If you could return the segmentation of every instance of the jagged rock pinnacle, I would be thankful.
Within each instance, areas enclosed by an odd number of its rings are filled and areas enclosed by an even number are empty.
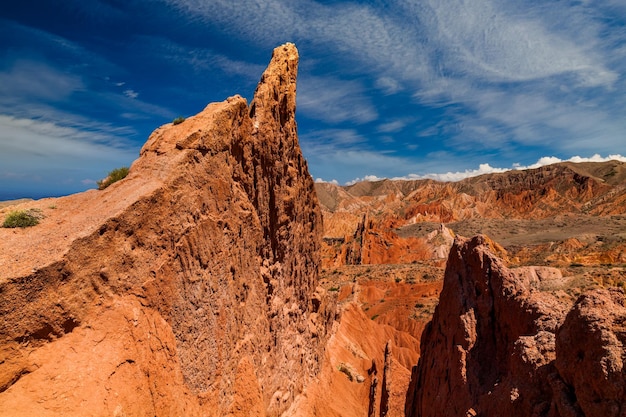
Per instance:
[[[295,111],[298,55],[293,43],[276,48],[249,107],[240,95],[209,106],[177,125],[167,124],[155,130],[142,149],[127,178],[102,191],[91,191],[54,200],[55,210],[46,209],[51,202],[30,202],[31,207],[45,210],[45,218],[37,227],[18,233],[0,228],[0,351],[6,353],[0,362],[0,415],[76,415],[86,408],[97,415],[280,415],[316,374],[333,314],[318,286],[321,217],[312,179],[298,145]]]

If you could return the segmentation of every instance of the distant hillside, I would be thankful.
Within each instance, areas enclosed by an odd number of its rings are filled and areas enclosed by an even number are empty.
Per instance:
[[[0,201],[0,209],[14,205],[17,205],[25,202],[32,201],[31,199],[19,199],[17,200],[12,200]]]
[[[626,237],[625,220],[619,216],[626,214],[626,163],[617,161],[599,163],[578,163],[564,162],[535,169],[483,175],[456,182],[440,182],[432,180],[385,180],[374,182],[362,182],[349,186],[339,186],[327,183],[317,183],[316,187],[324,216],[324,233],[327,243],[333,238],[333,248],[326,247],[325,264],[351,263],[344,259],[347,252],[366,251],[359,260],[373,260],[369,253],[401,247],[404,239],[423,238],[432,233],[443,223],[455,233],[469,234],[487,233],[505,244],[530,245],[575,238],[589,244],[596,239],[619,241]],[[380,242],[376,245],[361,243],[362,248],[340,249],[337,238],[351,245],[357,234],[363,234],[360,228]],[[407,256],[398,250],[398,261],[416,260],[420,255]],[[426,253],[433,252],[433,247],[427,247]]]
[[[626,196],[626,163],[617,161],[580,163],[564,162],[533,169],[483,175],[456,182],[441,182],[433,180],[384,180],[373,182],[364,181],[348,186],[340,186],[329,183],[317,183],[316,188],[320,202],[325,210],[332,212],[351,211],[358,207],[378,208],[390,203],[398,204],[404,208],[416,210],[416,206],[449,206],[442,213],[447,213],[439,221],[458,220],[470,216],[499,218],[504,216],[519,218],[542,217],[569,212],[574,213],[606,214],[624,212]],[[489,205],[492,210],[480,211],[483,205]],[[467,201],[458,207],[454,204],[460,199]]]

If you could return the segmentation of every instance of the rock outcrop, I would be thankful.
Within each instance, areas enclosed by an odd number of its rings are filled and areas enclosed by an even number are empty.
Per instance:
[[[163,125],[151,135],[127,178],[101,191],[94,190],[64,198],[23,203],[30,208],[39,208],[45,216],[39,226],[23,230],[0,229],[0,415],[85,415],[152,415],[261,416],[282,414],[319,370],[334,311],[321,288],[317,288],[320,259],[321,218],[313,183],[298,145],[294,114],[298,55],[292,43],[275,49],[270,63],[262,77],[250,106],[239,95],[211,105],[179,125]]]
[[[411,372],[399,359],[410,349],[406,346],[415,345],[415,339],[407,335],[402,335],[390,325],[382,325],[372,320],[354,303],[348,303],[344,307],[336,330],[329,340],[318,380],[308,386],[306,391],[293,405],[286,415],[294,417],[356,417],[360,416],[377,417],[400,417],[404,415],[404,403]]]
[[[334,267],[342,265],[362,265],[405,264],[427,260],[440,260],[444,263],[454,238],[454,233],[442,224],[423,237],[400,237],[394,230],[393,223],[371,220],[369,215],[365,214],[357,225],[354,234],[339,238],[325,237],[322,253],[324,267]]]
[[[531,268],[509,269],[493,253],[493,243],[482,235],[470,240],[459,238],[454,243],[448,260],[441,297],[432,320],[422,334],[420,360],[413,373],[406,404],[406,416],[553,416],[619,416],[626,409],[624,361],[624,348],[626,312],[623,291],[598,289],[581,296],[570,311],[571,305],[541,288],[549,282],[562,279],[560,271],[549,268]]]
[[[557,405],[569,412],[561,415],[618,417],[626,413],[626,369],[623,365],[626,361],[626,313],[624,292],[616,289],[598,289],[581,296],[566,317],[557,334],[556,343],[556,367],[564,383],[566,395],[557,398]]]

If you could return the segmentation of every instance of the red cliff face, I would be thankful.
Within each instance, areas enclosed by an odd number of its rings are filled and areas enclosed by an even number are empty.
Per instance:
[[[127,178],[102,191],[91,191],[63,198],[25,203],[30,207],[41,209],[45,217],[39,226],[21,230],[0,229],[0,415],[84,415],[86,409],[93,415],[279,415],[318,372],[332,312],[321,288],[317,290],[321,218],[312,180],[298,145],[294,116],[298,53],[292,44],[277,47],[249,106],[239,95],[212,105],[180,124],[162,126],[152,134]]]
[[[626,318],[623,291],[596,290],[581,296],[569,313],[570,305],[541,288],[562,279],[557,269],[530,267],[509,270],[494,254],[489,239],[479,236],[470,240],[457,239],[450,252],[440,300],[431,322],[422,335],[420,361],[414,371],[406,405],[406,415],[411,416],[588,416],[618,416],[625,405],[624,342],[623,322]]]

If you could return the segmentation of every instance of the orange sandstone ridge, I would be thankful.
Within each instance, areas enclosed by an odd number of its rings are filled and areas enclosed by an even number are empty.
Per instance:
[[[275,416],[285,411],[319,370],[334,311],[318,281],[321,216],[312,180],[299,147],[294,116],[298,55],[294,44],[277,47],[249,106],[239,95],[211,105],[178,125],[163,125],[152,134],[125,179],[100,192],[94,190],[62,198],[25,203],[30,208],[40,208],[45,217],[39,226],[25,229],[0,229],[0,415],[156,415]]]

